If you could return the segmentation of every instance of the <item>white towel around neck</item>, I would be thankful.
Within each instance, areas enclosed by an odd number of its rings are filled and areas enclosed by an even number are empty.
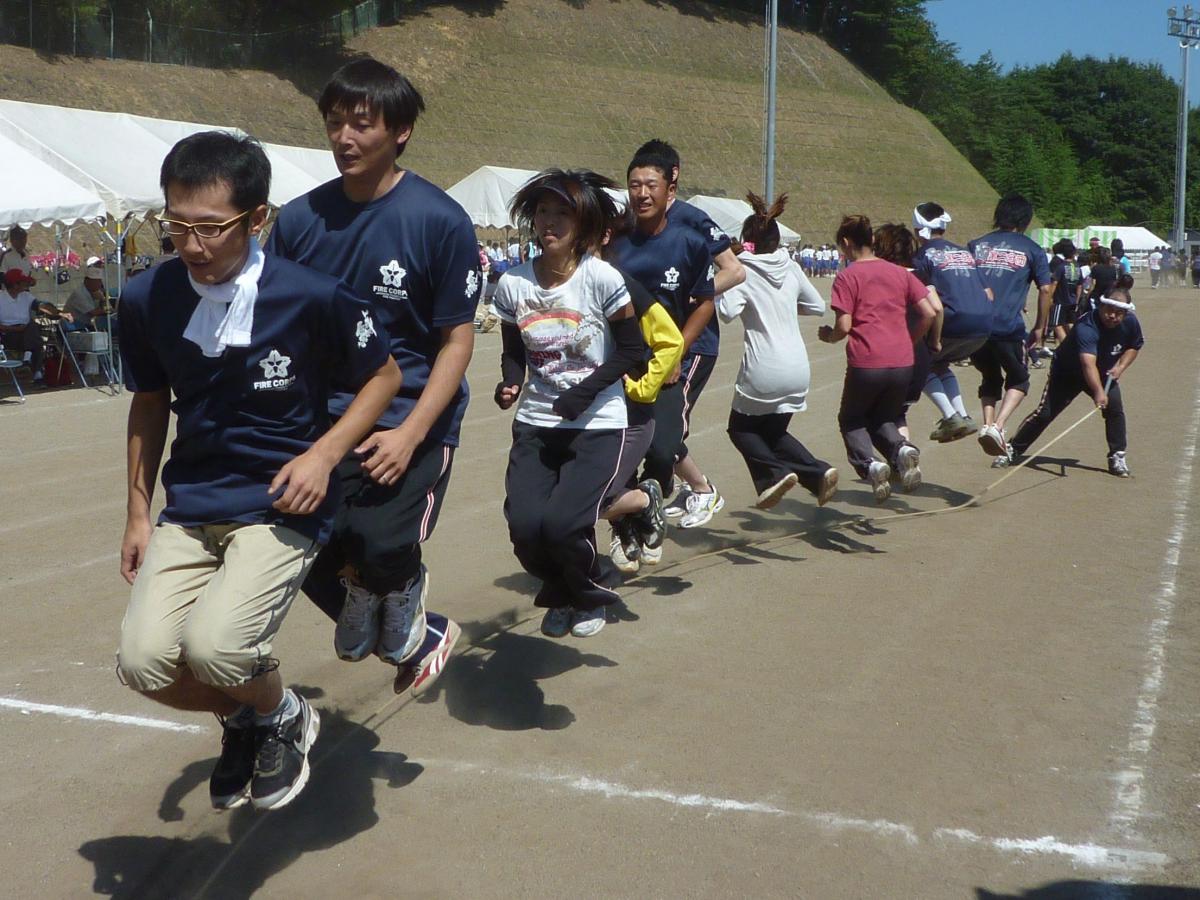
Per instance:
[[[198,282],[189,274],[189,282],[201,298],[182,336],[198,346],[206,357],[219,357],[228,346],[241,347],[250,345],[254,310],[265,257],[257,241],[252,237],[246,261],[238,275],[220,284],[211,285]]]

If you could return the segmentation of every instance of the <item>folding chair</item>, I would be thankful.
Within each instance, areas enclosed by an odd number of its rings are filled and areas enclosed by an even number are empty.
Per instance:
[[[22,361],[9,359],[2,345],[0,345],[0,369],[6,369],[9,373],[17,392],[20,404],[25,402],[25,396],[16,375],[15,370],[25,365]]]

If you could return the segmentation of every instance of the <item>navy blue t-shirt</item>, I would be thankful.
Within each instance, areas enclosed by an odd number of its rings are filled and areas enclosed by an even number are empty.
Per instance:
[[[677,199],[668,207],[667,218],[669,223],[680,225],[695,231],[704,239],[713,260],[719,255],[731,247],[731,241],[728,235],[701,209],[685,201]],[[704,347],[712,350],[696,351],[703,355],[717,356],[720,341],[719,318],[715,313],[706,326],[706,333],[696,340],[696,345],[703,343]]]
[[[914,273],[924,284],[934,286],[945,308],[942,335],[948,337],[976,337],[990,334],[993,316],[993,302],[988,296],[977,270],[975,257],[971,251],[942,238],[932,238],[920,249],[914,261]]]
[[[667,218],[670,223],[684,226],[698,232],[706,241],[710,254],[714,259],[721,253],[730,248],[731,241],[728,235],[701,209],[685,201],[677,199],[667,209]]]
[[[442,343],[440,329],[472,321],[483,284],[474,227],[463,209],[441,189],[409,171],[386,195],[364,204],[347,199],[339,177],[284,205],[267,243],[267,251],[344,280],[359,298],[372,304],[390,339],[390,349],[404,376],[399,392],[378,424],[392,428],[403,423],[423,392]],[[465,377],[454,397],[425,439],[457,446],[460,426],[470,397]],[[354,394],[339,383],[331,395],[328,408],[334,417],[343,414]]]
[[[1035,242],[1022,233],[1007,231],[996,231],[969,242],[969,247],[976,257],[978,271],[985,287],[991,288],[994,294],[992,337],[1004,339],[1023,339],[1027,333],[1022,315],[1030,283],[1043,287],[1051,282],[1046,252]]]
[[[1055,353],[1052,364],[1052,374],[1059,371],[1077,377],[1082,377],[1080,354],[1096,355],[1098,369],[1102,378],[1128,349],[1142,349],[1144,340],[1139,321],[1133,313],[1127,313],[1121,323],[1113,328],[1106,328],[1099,320],[1098,311],[1089,311],[1078,319],[1074,327]]]
[[[666,227],[658,235],[648,236],[636,231],[618,238],[613,245],[610,263],[638,282],[663,305],[681,330],[695,306],[692,298],[712,299],[714,295],[714,268],[707,244],[696,231],[667,221]],[[720,335],[706,328],[691,346],[687,355],[718,356]]]
[[[186,526],[233,522],[281,524],[322,543],[328,539],[338,495],[334,478],[322,507],[305,517],[275,511],[267,487],[284,464],[309,448],[329,427],[327,404],[330,379],[335,371],[341,383],[359,388],[389,357],[372,310],[337,280],[268,255],[258,284],[249,347],[228,347],[220,357],[208,358],[183,334],[199,301],[180,259],[169,260],[130,282],[121,299],[121,350],[126,386],[133,392],[172,391],[177,434],[162,474],[167,503],[160,520]]]
[[[1056,285],[1053,301],[1055,305],[1064,306],[1075,305],[1077,290],[1082,279],[1078,264],[1074,259],[1068,260],[1055,255],[1049,262],[1049,268],[1052,282]]]

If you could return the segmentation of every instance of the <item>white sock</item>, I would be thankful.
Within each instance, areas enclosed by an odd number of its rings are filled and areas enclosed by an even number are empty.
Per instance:
[[[950,418],[955,411],[945,390],[941,378],[931,372],[924,387],[924,392],[937,407],[941,413],[943,418]]]
[[[949,398],[955,412],[962,416],[967,417],[968,413],[962,397],[961,390],[957,377],[952,370],[941,375],[941,382]]]
[[[28,364],[32,359],[32,355],[31,351],[25,351],[23,355],[23,361]]]
[[[300,712],[299,700],[290,689],[285,689],[283,698],[277,708],[266,714],[256,713],[256,724],[260,726],[273,724],[277,721],[285,721],[294,717]]]

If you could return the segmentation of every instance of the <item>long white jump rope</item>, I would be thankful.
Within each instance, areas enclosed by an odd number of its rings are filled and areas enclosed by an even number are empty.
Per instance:
[[[744,548],[788,541],[815,532],[825,532],[884,522],[953,513],[981,504],[984,497],[1023,468],[1036,457],[1043,454],[1094,415],[1101,407],[1095,406],[1055,437],[1043,445],[1035,452],[1031,452],[999,478],[963,502],[951,507],[879,516],[857,516],[839,522],[814,526],[785,534],[732,543],[682,559],[656,570],[656,574],[709,557]],[[259,816],[247,831],[234,841],[225,857],[213,870],[195,895],[198,899],[205,895],[221,875],[238,850],[270,816]],[[412,696],[393,695],[359,723],[360,728],[377,727],[416,700]],[[356,734],[352,729],[311,764],[314,770]],[[513,615],[512,620],[484,638],[491,638],[497,633],[510,631],[536,618],[536,614],[522,618]],[[457,656],[488,649],[477,643],[469,643]],[[1105,381],[1104,394],[1107,398],[1113,380],[1110,375]],[[637,578],[627,581],[636,585]]]

